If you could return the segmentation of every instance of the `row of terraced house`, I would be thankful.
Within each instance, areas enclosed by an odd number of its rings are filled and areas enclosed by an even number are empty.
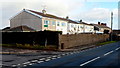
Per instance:
[[[62,31],[62,34],[69,34],[84,33],[102,33],[106,32],[110,33],[111,31],[112,30],[108,27],[107,26],[105,23],[102,23],[98,22],[98,24],[88,24],[84,22],[81,21],[83,20],[78,21],[74,21],[70,19],[69,19],[68,15],[66,18],[63,18],[49,14],[46,13],[46,10],[42,10],[42,12],[33,11],[33,10],[24,9],[10,19],[10,29],[6,30],[9,31],[17,31],[24,32],[39,31],[49,30],[52,31]]]

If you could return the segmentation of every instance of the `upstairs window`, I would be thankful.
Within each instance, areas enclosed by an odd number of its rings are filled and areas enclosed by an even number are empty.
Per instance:
[[[60,26],[60,22],[57,22],[57,26]]]
[[[71,27],[73,28],[74,26],[72,23]]]
[[[44,27],[48,27],[49,23],[49,21],[48,20],[44,20]]]
[[[66,26],[66,23],[62,23],[62,26]]]
[[[44,25],[49,25],[49,21],[47,20],[45,20],[44,23]]]
[[[56,25],[56,22],[54,21],[52,21],[52,25]]]

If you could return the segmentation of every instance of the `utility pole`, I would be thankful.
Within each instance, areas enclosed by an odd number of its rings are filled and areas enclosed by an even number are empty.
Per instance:
[[[111,12],[111,42],[112,40],[112,32],[113,20],[113,12]]]

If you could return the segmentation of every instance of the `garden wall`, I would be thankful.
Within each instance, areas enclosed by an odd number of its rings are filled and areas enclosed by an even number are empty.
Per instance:
[[[84,45],[98,43],[96,42],[101,42],[105,41],[109,39],[109,35],[107,34],[73,34],[71,35],[59,35],[59,49],[70,48],[71,47]]]

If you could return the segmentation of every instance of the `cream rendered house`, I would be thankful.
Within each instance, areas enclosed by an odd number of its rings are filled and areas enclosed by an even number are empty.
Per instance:
[[[106,24],[102,23],[104,24],[98,24],[100,23],[96,24],[90,24],[94,26],[95,30],[94,29],[95,33],[111,33],[112,29],[111,31],[111,27],[110,29]]]
[[[94,31],[94,26],[88,24],[83,22],[79,23],[81,22],[70,21],[68,24],[68,32],[69,34],[73,34],[77,33],[75,34],[82,33],[93,33]]]
[[[87,33],[94,33],[94,26],[87,24],[85,24],[84,28],[84,32]]]
[[[38,12],[31,10],[24,9],[16,15],[11,18],[10,21],[10,28],[14,28],[20,26],[27,26],[37,31],[51,30],[52,31],[61,31],[64,33],[62,34],[67,34],[67,23],[68,21],[66,19],[58,17],[53,15],[47,14],[45,10],[44,9],[41,14],[41,12]]]

